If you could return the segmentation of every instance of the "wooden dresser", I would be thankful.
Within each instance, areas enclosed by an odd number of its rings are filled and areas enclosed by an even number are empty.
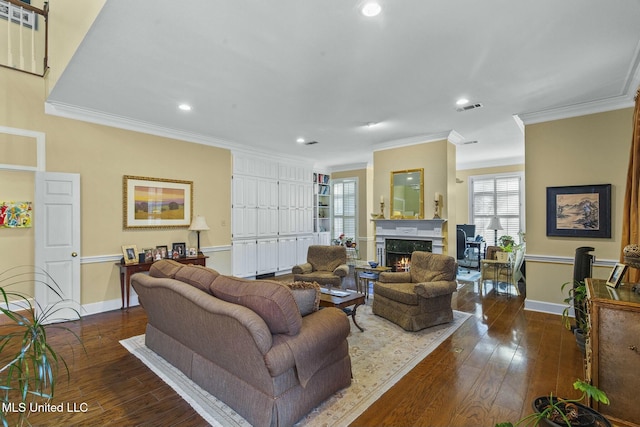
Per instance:
[[[610,405],[604,405],[594,402],[593,407],[604,415],[615,425],[640,427],[640,295],[633,292],[630,284],[623,283],[616,289],[608,287],[604,280],[586,278],[590,329],[587,345],[586,378],[607,394],[610,400]]]

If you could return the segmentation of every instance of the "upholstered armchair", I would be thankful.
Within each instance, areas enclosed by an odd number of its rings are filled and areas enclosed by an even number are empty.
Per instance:
[[[453,311],[451,305],[452,294],[457,290],[456,273],[457,267],[456,260],[450,256],[419,251],[414,251],[411,256],[411,264],[409,272],[381,272],[378,280],[374,285],[374,296],[372,308],[374,314],[385,318],[397,324],[404,329],[410,331],[416,331],[440,324],[451,322],[453,318]]]
[[[349,270],[347,263],[347,255],[345,246],[334,246],[312,245],[308,247],[307,262],[293,267],[292,271],[295,281],[305,281],[316,282],[322,286],[326,286],[339,288],[342,284],[342,279],[348,274]]]

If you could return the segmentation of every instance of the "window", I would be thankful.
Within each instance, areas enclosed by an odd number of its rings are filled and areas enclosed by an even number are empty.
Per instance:
[[[333,184],[333,238],[336,239],[343,233],[346,237],[350,237],[357,241],[357,178],[347,178],[345,179],[336,179],[332,180]]]
[[[497,239],[504,235],[509,235],[514,237],[516,243],[520,243],[519,233],[524,231],[524,189],[522,172],[508,175],[488,175],[471,177],[469,182],[470,188],[470,213],[471,222],[476,225],[476,233],[483,236],[488,246],[497,244]],[[487,228],[493,217],[497,217],[503,230],[491,230]]]

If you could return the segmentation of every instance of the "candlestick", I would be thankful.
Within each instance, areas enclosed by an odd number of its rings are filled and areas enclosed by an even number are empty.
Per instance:
[[[384,198],[382,194],[380,197],[380,203],[384,203]]]
[[[435,201],[434,199],[435,209],[434,215],[433,219],[440,219],[439,212],[439,201],[437,198]]]

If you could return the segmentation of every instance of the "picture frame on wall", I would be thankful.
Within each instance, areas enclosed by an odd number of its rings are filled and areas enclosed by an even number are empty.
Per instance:
[[[606,283],[609,287],[618,288],[627,269],[627,265],[620,263],[616,263],[612,270]]]
[[[193,207],[193,181],[176,180],[124,175],[123,180],[123,229],[160,228],[173,228],[188,227],[191,222]]]
[[[136,245],[123,245],[122,248],[123,258],[125,265],[136,264],[139,262],[139,255],[137,250]]]
[[[547,236],[574,237],[599,238],[611,238],[611,184],[603,184],[601,185],[589,185],[554,187],[547,187]]]

